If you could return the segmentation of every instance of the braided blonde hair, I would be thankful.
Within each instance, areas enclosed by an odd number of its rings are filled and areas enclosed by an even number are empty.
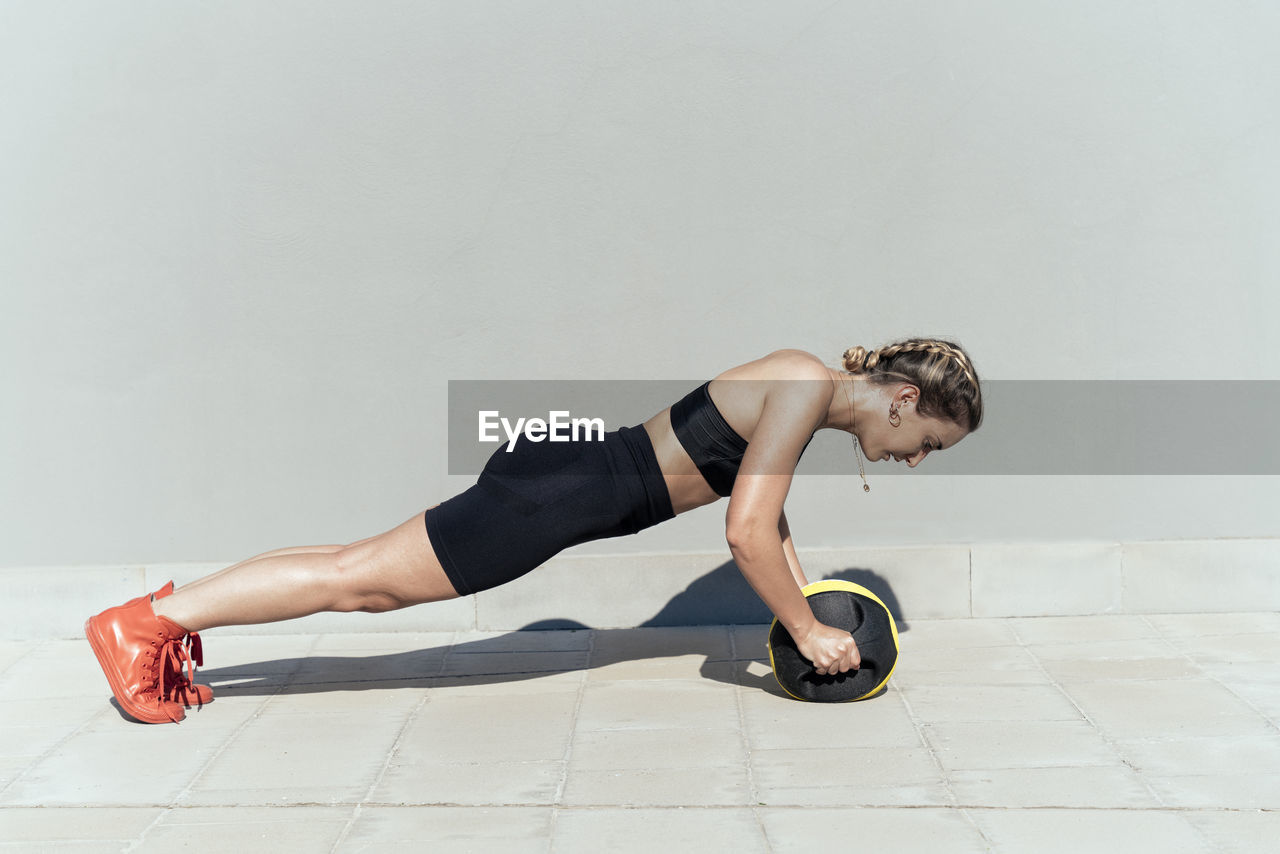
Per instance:
[[[980,383],[970,358],[958,344],[945,340],[930,338],[911,338],[869,351],[861,346],[850,347],[843,353],[843,367],[852,374],[865,374],[869,381],[878,385],[906,382],[917,386],[921,391],[916,410],[925,417],[946,418],[971,432],[979,427],[983,418],[983,407]]]

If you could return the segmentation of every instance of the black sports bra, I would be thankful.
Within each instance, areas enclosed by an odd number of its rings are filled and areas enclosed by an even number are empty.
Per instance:
[[[671,406],[670,415],[673,431],[713,491],[719,496],[726,497],[730,495],[748,443],[725,420],[711,398],[707,381]]]

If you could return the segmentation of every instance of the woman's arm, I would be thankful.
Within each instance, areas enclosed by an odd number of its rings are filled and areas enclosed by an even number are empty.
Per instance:
[[[814,664],[818,675],[841,673],[860,666],[860,654],[850,633],[824,624],[817,621],[790,568],[778,529],[765,526],[743,526],[727,528],[726,535],[734,560],[744,577],[794,639],[801,654]],[[757,482],[780,476],[757,475]],[[735,484],[734,499],[739,495],[739,487]],[[744,495],[757,494],[752,487]]]
[[[809,583],[799,562],[792,540],[784,510],[779,517],[778,529],[782,542],[783,549],[792,574],[798,586],[802,588]]]
[[[768,390],[760,417],[739,470],[726,515],[726,538],[735,561],[746,580],[790,633],[802,654],[814,663],[819,674],[843,672],[860,665],[860,658],[851,634],[817,622],[797,582],[804,577],[792,568],[793,547],[790,556],[783,542],[783,506],[803,445],[824,414],[827,403],[813,393],[812,383],[776,383]]]
[[[736,564],[751,587],[798,642],[800,638],[812,632],[816,620],[792,573],[778,529],[740,518],[736,523],[730,522],[726,528],[726,540]],[[731,502],[738,500],[738,495],[763,497],[761,490],[763,484],[757,483],[750,489],[740,491],[736,484]],[[758,482],[775,476],[754,476]]]

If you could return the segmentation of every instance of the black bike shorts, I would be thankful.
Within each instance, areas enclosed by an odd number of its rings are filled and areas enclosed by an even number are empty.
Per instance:
[[[642,425],[605,433],[603,441],[533,442],[522,436],[510,454],[505,443],[489,458],[475,486],[425,512],[425,525],[435,553],[459,595],[469,595],[501,585],[525,574],[568,547],[593,540],[631,534],[674,517],[670,497],[651,442]]]

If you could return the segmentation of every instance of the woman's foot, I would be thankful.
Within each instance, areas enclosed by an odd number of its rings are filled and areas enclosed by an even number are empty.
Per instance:
[[[191,684],[183,672],[183,662],[191,663],[190,653],[183,643],[188,634],[180,625],[153,613],[151,595],[140,597],[91,617],[85,624],[86,636],[122,709],[137,720],[149,723],[179,722],[185,718],[184,704],[190,690],[183,686]]]

